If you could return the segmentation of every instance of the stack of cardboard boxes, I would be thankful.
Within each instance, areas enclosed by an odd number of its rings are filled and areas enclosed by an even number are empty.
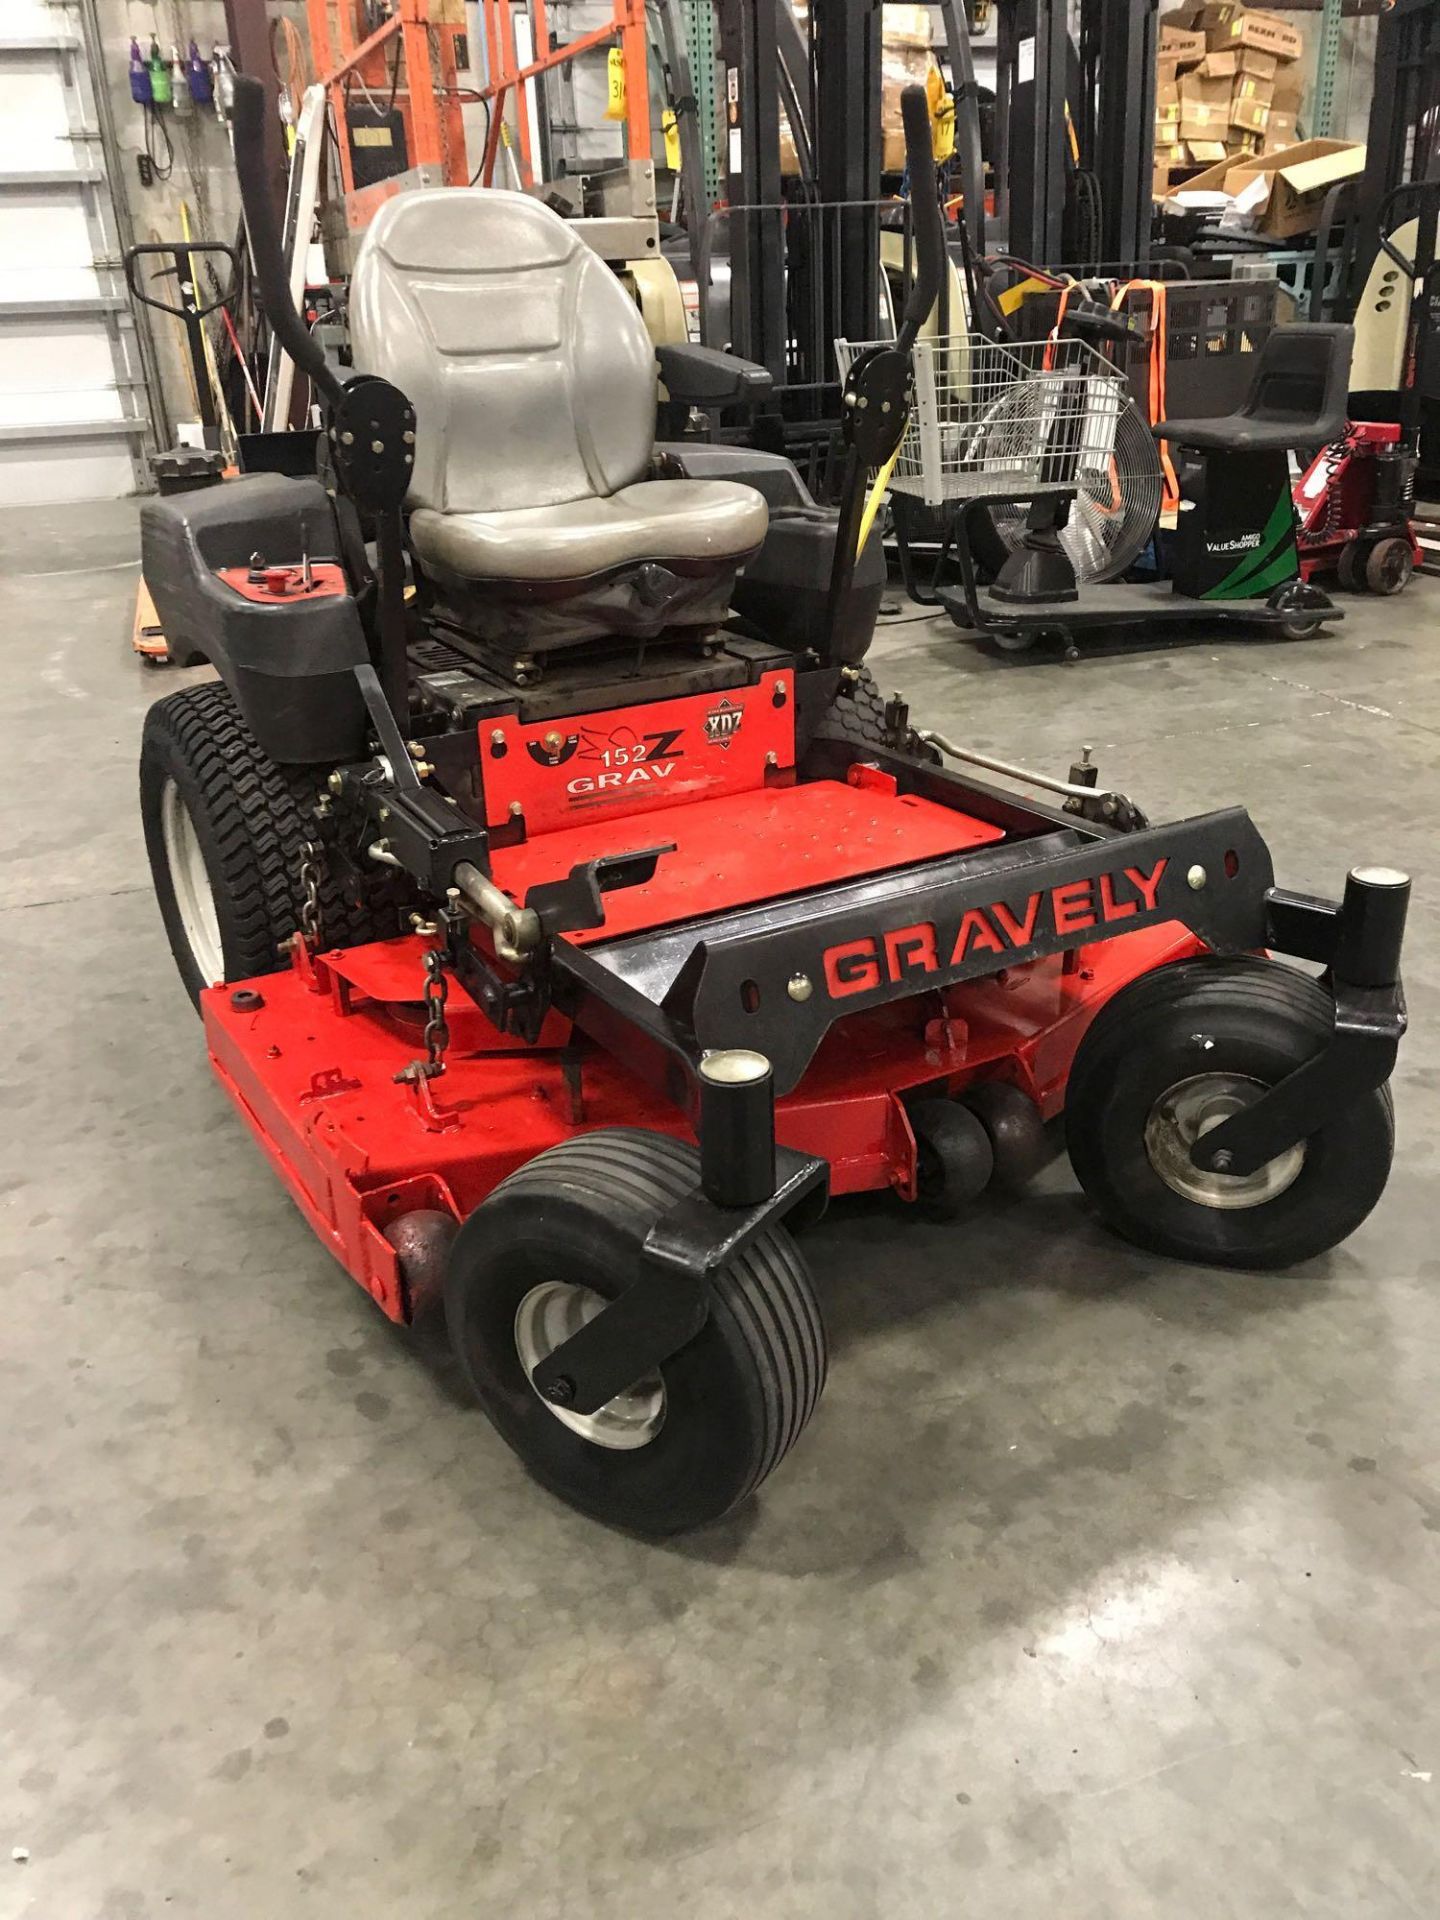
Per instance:
[[[1303,48],[1299,32],[1279,15],[1240,5],[1236,0],[1195,0],[1163,16],[1160,22],[1156,103],[1156,192],[1163,193],[1176,174],[1290,146],[1295,140],[1302,85],[1296,62]]]

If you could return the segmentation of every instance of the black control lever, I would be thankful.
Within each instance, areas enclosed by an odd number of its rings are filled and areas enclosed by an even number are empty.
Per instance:
[[[652,878],[660,857],[676,850],[676,843],[670,842],[644,849],[603,856],[574,866],[566,878],[533,886],[526,894],[525,907],[536,913],[546,936],[595,928],[605,924],[603,894],[645,884]]]

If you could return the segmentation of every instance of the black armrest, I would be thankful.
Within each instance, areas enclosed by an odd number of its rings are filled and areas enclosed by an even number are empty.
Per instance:
[[[689,343],[658,345],[655,350],[660,376],[671,401],[687,406],[708,407],[742,406],[753,409],[770,391],[773,383],[769,369],[714,348]]]

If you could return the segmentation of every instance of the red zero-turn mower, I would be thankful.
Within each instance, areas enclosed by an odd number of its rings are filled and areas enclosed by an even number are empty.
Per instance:
[[[1397,963],[1409,883],[1383,868],[1350,874],[1341,904],[1276,889],[1266,845],[1238,807],[1156,827],[1082,764],[1043,806],[942,762],[1015,773],[913,728],[861,667],[884,581],[877,539],[857,553],[868,469],[883,465],[904,423],[911,344],[938,291],[943,247],[923,91],[904,100],[919,264],[897,342],[863,354],[846,382],[847,480],[839,513],[816,508],[787,461],[740,448],[654,444],[656,353],[621,285],[545,205],[504,191],[419,191],[392,198],[368,229],[350,291],[356,376],[337,382],[289,307],[260,158],[258,84],[237,82],[236,144],[259,280],[276,333],[324,399],[322,478],[251,477],[146,504],[143,563],[167,632],[212,661],[221,678],[159,701],[146,720],[140,787],[159,903],[219,1078],[314,1231],[388,1316],[407,1323],[441,1297],[461,1369],[495,1427],[545,1485],[590,1515],[656,1535],[714,1520],[752,1492],[801,1435],[827,1373],[824,1322],[794,1234],[834,1194],[889,1190],[936,1219],[1035,1166],[1045,1123],[1063,1113],[1075,1172],[1105,1221],[1140,1247],[1250,1269],[1307,1260],[1350,1234],[1380,1197],[1393,1153],[1389,1077],[1404,1023]],[[659,350],[671,399],[744,398],[764,374],[702,348]],[[1275,962],[1270,949],[1324,966],[1318,979]]]

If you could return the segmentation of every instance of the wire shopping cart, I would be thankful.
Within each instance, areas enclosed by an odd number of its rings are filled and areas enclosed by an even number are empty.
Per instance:
[[[1128,399],[1124,376],[1088,343],[1066,338],[998,344],[979,334],[956,334],[915,341],[913,352],[913,400],[906,430],[887,484],[891,490],[915,496],[931,507],[969,499],[1020,499],[1058,491],[1107,492],[1116,487],[1116,438]],[[868,345],[837,340],[836,353],[842,381]]]

